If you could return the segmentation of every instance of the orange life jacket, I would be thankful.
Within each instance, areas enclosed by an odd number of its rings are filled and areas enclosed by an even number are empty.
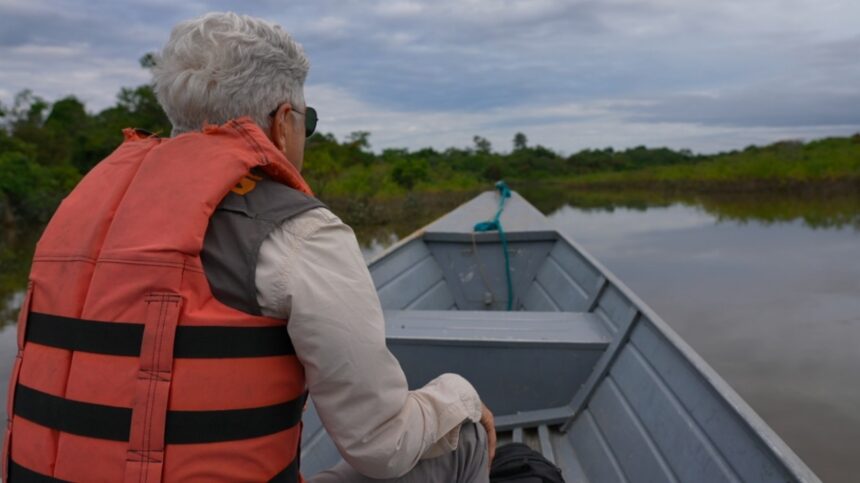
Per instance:
[[[126,130],[126,142],[96,166],[61,204],[37,245],[25,300],[18,323],[18,352],[11,377],[7,411],[10,416],[4,442],[4,481],[121,481],[132,482],[187,481],[301,481],[298,465],[302,412],[306,391],[303,369],[289,341],[284,320],[252,315],[226,305],[213,297],[200,256],[210,217],[231,189],[246,190],[249,170],[257,167],[272,179],[310,195],[310,189],[300,175],[252,121],[246,118],[165,140]]]

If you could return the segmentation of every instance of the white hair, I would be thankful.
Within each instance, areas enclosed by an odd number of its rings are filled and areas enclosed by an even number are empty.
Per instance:
[[[257,18],[231,13],[210,13],[201,17],[180,23],[174,28],[153,69],[154,88],[159,101],[173,125],[173,135],[201,129],[205,123],[220,124],[239,116],[249,116],[263,129],[268,130],[270,123],[269,113],[286,101],[299,108],[304,104],[303,85],[309,69],[309,63],[300,45],[278,26]]]

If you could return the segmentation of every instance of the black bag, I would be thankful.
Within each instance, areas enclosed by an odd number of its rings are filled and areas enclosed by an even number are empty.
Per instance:
[[[521,443],[510,443],[498,448],[491,466],[490,477],[491,483],[564,483],[561,470],[540,453]]]

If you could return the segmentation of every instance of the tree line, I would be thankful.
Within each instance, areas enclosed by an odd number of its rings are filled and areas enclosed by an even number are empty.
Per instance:
[[[386,149],[378,153],[371,150],[369,132],[359,131],[339,140],[333,134],[319,133],[308,139],[304,175],[320,197],[353,197],[397,196],[413,190],[432,191],[474,189],[501,178],[531,179],[609,170],[629,170],[647,166],[690,162],[698,157],[689,152],[640,147],[621,151],[611,149],[584,150],[567,157],[541,145],[530,146],[524,133],[516,133],[509,152],[496,152],[486,138],[475,136],[473,146],[463,148],[433,149]],[[51,103],[27,90],[18,93],[10,105],[0,105],[0,220],[7,222],[43,222],[49,217],[59,202],[95,164],[110,154],[122,142],[122,128],[135,127],[165,136],[170,134],[170,123],[157,101],[151,85],[120,89],[115,105],[95,113],[88,112],[84,103],[72,95]]]
[[[775,164],[766,155],[786,159],[785,143],[778,143],[769,148],[750,147],[742,151],[709,156],[694,154],[688,150],[638,147],[622,150],[608,149],[586,149],[570,155],[564,155],[548,147],[530,144],[526,135],[520,131],[513,136],[510,150],[497,151],[486,138],[476,135],[471,146],[444,149],[387,149],[377,152],[371,151],[370,132],[357,131],[340,140],[332,134],[318,133],[308,139],[303,173],[319,197],[325,200],[357,199],[364,201],[402,196],[410,192],[446,192],[482,189],[498,179],[521,181],[598,178],[608,176],[613,179],[655,170],[672,175],[679,170],[706,168],[701,162],[727,160],[734,167],[734,160],[756,159],[769,171]],[[10,105],[0,104],[0,224],[47,221],[59,202],[94,165],[112,152],[122,142],[122,129],[128,127],[140,128],[164,136],[170,135],[171,126],[150,85],[122,88],[114,105],[95,113],[88,112],[83,102],[71,95],[51,103],[27,90],[18,93]],[[795,153],[805,149],[795,141],[787,144]],[[140,60],[145,69],[153,65],[148,54]],[[857,155],[843,149],[843,153],[854,163]],[[821,169],[830,169],[825,159]],[[856,172],[852,163],[849,172]]]

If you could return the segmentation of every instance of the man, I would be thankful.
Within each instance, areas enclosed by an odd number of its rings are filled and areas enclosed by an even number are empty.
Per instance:
[[[19,353],[13,373],[4,461],[10,481],[299,481],[300,419],[307,387],[322,421],[345,461],[311,479],[313,483],[350,481],[459,482],[486,481],[495,443],[492,415],[465,378],[447,373],[411,392],[400,366],[385,346],[382,310],[352,230],[315,199],[300,174],[305,138],[315,129],[316,113],[304,103],[303,84],[310,66],[299,45],[278,27],[258,19],[229,14],[211,14],[177,25],[153,70],[156,93],[174,127],[173,138],[161,139],[127,130],[125,143],[91,172],[61,205],[37,246],[28,293],[19,322]]]

